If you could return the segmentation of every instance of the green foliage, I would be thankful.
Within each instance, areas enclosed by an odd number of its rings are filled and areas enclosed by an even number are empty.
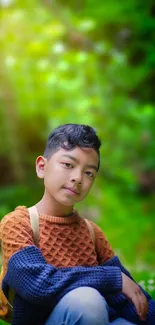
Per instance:
[[[155,273],[153,272],[150,273],[148,278],[148,273],[146,272],[141,273],[143,272],[140,273],[135,275],[135,278],[137,281],[143,288],[145,290],[151,295],[154,300],[155,298]]]

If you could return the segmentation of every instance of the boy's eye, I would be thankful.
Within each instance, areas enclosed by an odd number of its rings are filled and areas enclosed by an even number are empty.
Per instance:
[[[86,175],[91,178],[94,178],[94,174],[92,172],[88,171],[86,171]]]
[[[73,167],[71,163],[63,162],[62,165],[63,163],[64,167],[68,168],[72,168]]]

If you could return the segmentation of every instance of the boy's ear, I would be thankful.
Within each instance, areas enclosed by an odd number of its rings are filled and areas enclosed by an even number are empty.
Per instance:
[[[36,171],[38,178],[44,178],[44,175],[45,167],[47,159],[42,156],[38,156],[36,160]]]

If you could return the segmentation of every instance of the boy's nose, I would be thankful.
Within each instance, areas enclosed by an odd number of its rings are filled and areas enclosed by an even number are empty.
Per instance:
[[[82,184],[82,182],[74,179],[73,178],[72,183],[74,183],[80,185]]]
[[[80,175],[76,175],[73,177],[72,178],[71,180],[73,184],[74,183],[81,185],[82,183],[82,176]]]

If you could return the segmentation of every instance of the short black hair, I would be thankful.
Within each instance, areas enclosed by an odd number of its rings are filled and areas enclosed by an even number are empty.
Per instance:
[[[57,151],[61,148],[65,149],[66,150],[71,150],[77,146],[85,148],[92,148],[98,153],[99,159],[99,163],[98,168],[99,170],[100,160],[100,154],[99,150],[101,145],[101,142],[96,133],[95,129],[87,125],[77,124],[72,124],[68,124],[60,125],[51,132],[47,140],[46,147],[43,156],[48,159],[50,159],[53,153]]]

